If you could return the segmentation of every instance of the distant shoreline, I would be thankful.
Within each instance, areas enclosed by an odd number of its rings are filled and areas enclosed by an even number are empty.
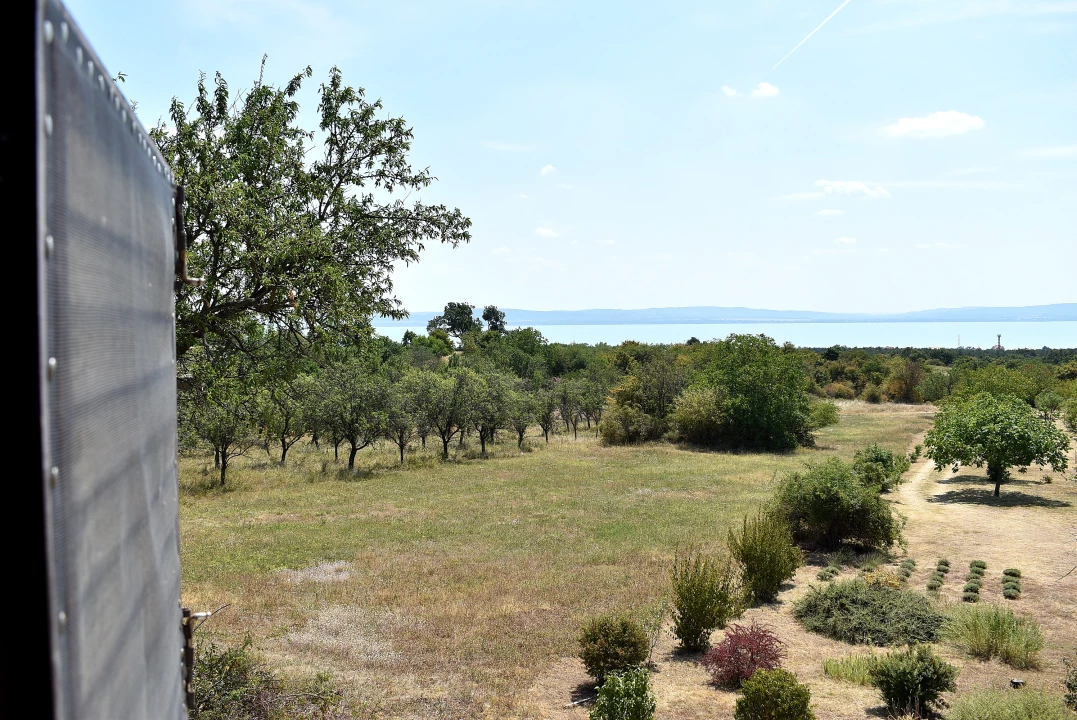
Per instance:
[[[803,311],[779,311],[760,309],[712,307],[658,308],[627,310],[605,309],[539,311],[503,308],[510,326],[553,325],[672,325],[783,324],[908,323],[959,322],[1060,322],[1077,321],[1077,303],[1021,307],[974,307],[938,309],[891,314],[866,313],[862,314]],[[404,320],[375,319],[372,326],[389,328],[412,327],[425,328],[428,321],[440,313],[432,311],[414,312]]]

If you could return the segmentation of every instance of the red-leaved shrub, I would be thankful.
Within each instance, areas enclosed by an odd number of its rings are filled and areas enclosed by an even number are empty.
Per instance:
[[[759,669],[770,670],[779,668],[781,661],[785,656],[784,643],[769,629],[754,622],[748,625],[730,625],[726,631],[725,638],[703,656],[702,663],[710,674],[714,683],[723,687],[738,688]]]

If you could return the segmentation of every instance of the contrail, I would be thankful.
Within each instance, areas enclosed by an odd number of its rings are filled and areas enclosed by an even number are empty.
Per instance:
[[[801,46],[843,9],[851,0],[844,0],[838,8],[834,11],[817,27],[807,36],[802,40],[784,57],[771,69],[775,69],[790,56]]]

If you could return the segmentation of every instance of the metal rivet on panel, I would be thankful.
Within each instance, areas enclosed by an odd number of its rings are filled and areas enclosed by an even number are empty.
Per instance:
[[[53,126],[53,122],[51,114],[46,114],[44,120],[45,131],[48,135],[52,135]]]
[[[75,55],[76,55],[76,62],[78,65],[82,65],[83,56],[83,52],[81,47],[77,47]]]
[[[94,74],[94,64],[92,60],[88,60],[87,63],[87,68],[88,74],[92,77]]]
[[[53,378],[56,372],[57,362],[55,357],[50,357],[47,362],[47,375],[49,379]]]
[[[61,23],[60,27],[61,31],[61,38],[64,43],[66,43],[68,39],[69,35],[69,29],[68,25],[65,21]]]
[[[99,89],[103,91],[105,90],[105,84],[104,79],[102,75],[98,75],[98,77],[97,77]]]
[[[46,43],[52,44],[54,37],[54,29],[52,24],[50,21],[46,20],[43,25],[43,32]]]
[[[58,467],[53,466],[50,471],[50,484],[52,487],[56,487],[58,483],[59,475],[59,471]]]
[[[54,250],[54,239],[52,235],[47,235],[45,239],[45,251],[46,257],[50,257]]]
[[[59,627],[62,631],[66,627],[67,619],[66,613],[64,611],[60,611],[58,615],[58,621]]]

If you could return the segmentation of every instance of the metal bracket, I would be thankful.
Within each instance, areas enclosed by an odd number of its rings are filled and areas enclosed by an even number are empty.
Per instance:
[[[202,278],[193,278],[188,275],[187,255],[188,239],[186,235],[183,210],[185,199],[185,187],[178,184],[175,191],[175,221],[176,271],[177,279],[174,287],[177,292],[184,286],[201,287],[206,281]]]
[[[193,682],[194,678],[194,669],[195,649],[193,637],[194,629],[192,625],[193,616],[190,608],[182,608],[182,618],[181,622],[184,642],[183,647],[183,666],[184,674],[183,681],[186,705],[189,714],[194,711],[195,698]]]

